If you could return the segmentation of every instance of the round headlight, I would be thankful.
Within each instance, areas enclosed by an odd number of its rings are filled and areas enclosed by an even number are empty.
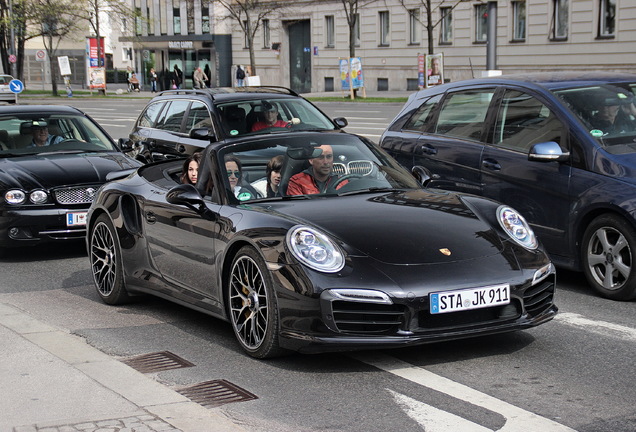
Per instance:
[[[35,204],[42,204],[46,202],[48,198],[48,196],[46,192],[42,190],[35,190],[30,193],[29,197],[31,202]]]
[[[5,193],[4,198],[7,203],[16,205],[17,204],[21,204],[25,202],[26,198],[26,194],[21,190],[12,189],[14,190],[10,190]]]
[[[534,233],[524,218],[518,212],[511,208],[506,206],[500,206],[497,210],[497,214],[499,223],[503,229],[515,242],[528,249],[536,249],[538,246],[538,242]]]
[[[323,272],[332,273],[340,271],[344,266],[345,261],[343,254],[337,246],[324,234],[312,228],[304,226],[296,226],[289,231],[286,238],[288,246],[294,257],[302,263],[315,270]]]

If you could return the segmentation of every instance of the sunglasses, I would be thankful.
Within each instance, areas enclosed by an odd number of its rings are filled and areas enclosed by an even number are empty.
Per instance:
[[[241,174],[241,171],[236,170],[236,171],[231,170],[227,170],[227,174],[228,178],[234,175],[234,177],[239,178]]]

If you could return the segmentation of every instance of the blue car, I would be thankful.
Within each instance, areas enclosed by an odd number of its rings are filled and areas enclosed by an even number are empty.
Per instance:
[[[523,214],[545,246],[555,264],[563,268],[584,272],[591,287],[603,297],[618,300],[633,300],[636,296],[636,110],[634,98],[636,75],[607,73],[538,73],[461,81],[423,90],[413,94],[382,136],[380,145],[405,166],[430,177],[428,187],[454,190],[488,197],[512,206]]]

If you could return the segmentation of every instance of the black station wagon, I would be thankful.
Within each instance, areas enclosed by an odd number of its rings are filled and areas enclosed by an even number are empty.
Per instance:
[[[430,187],[448,189],[481,195],[511,205],[523,214],[545,246],[556,264],[565,268],[584,271],[591,286],[603,296],[620,301],[636,298],[636,111],[634,103],[636,75],[600,73],[547,73],[469,80],[444,85],[414,93],[381,138],[381,146],[407,167],[422,166],[431,173]]]

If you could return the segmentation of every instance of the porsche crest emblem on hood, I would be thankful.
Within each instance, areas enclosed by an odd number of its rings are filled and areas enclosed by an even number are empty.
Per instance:
[[[442,254],[446,256],[450,256],[451,255],[451,251],[449,249],[445,248],[442,248],[438,250],[442,253]]]

